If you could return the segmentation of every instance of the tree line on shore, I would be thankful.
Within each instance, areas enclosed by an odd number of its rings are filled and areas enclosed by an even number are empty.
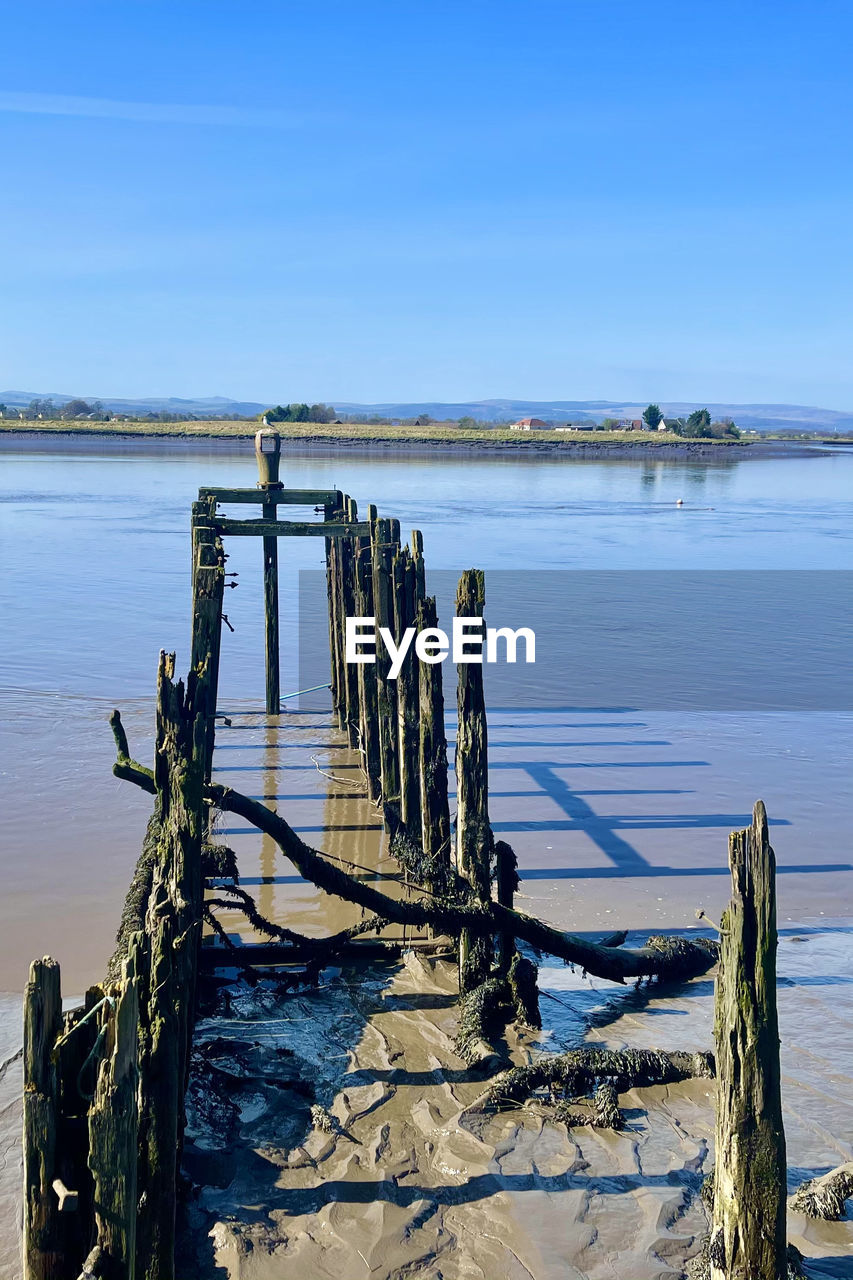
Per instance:
[[[262,415],[208,414],[183,413],[165,410],[133,413],[111,411],[99,400],[72,399],[58,403],[49,398],[35,398],[24,408],[0,404],[0,418],[59,420],[85,419],[96,421],[176,422],[221,419],[254,421],[258,418],[270,425],[296,423],[320,425],[345,422],[368,426],[404,426],[423,427],[431,425],[456,426],[461,430],[500,429],[511,425],[510,420],[486,421],[467,415],[439,423],[426,412],[406,419],[366,413],[339,415],[333,406],[321,403],[294,402],[269,408]],[[686,438],[739,438],[741,433],[731,418],[713,422],[708,408],[698,408],[685,418],[665,418],[659,405],[651,402],[642,413],[643,430],[665,430]],[[634,427],[641,422],[608,417],[598,422],[585,417],[574,423],[570,421],[564,425],[588,430],[611,431]]]

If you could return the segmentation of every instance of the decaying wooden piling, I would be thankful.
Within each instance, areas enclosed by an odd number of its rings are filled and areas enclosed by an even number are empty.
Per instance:
[[[448,794],[448,767],[442,675],[442,665],[420,662],[419,667],[419,768],[421,795],[421,836],[424,858],[432,887],[437,888],[446,883],[446,872],[450,865],[451,839]],[[419,631],[437,627],[436,601],[433,596],[419,600],[415,622]]]
[[[491,899],[491,867],[494,843],[488,814],[488,762],[487,729],[482,662],[465,662],[457,665],[457,707],[458,715],[455,763],[457,794],[456,834],[456,863],[458,872],[468,881],[476,897],[483,903]],[[488,978],[493,956],[491,940],[485,936],[474,937],[464,929],[460,938],[460,987],[463,992],[470,991]],[[479,570],[466,570],[460,578],[456,598],[456,617],[482,618],[484,606],[484,573]],[[472,637],[472,650],[476,651],[476,638]]]
[[[58,1082],[53,1050],[62,1025],[60,970],[55,961],[47,957],[31,964],[24,1000],[23,1103],[24,1215],[23,1251],[26,1280],[56,1280],[63,1275],[63,1227],[52,1183],[56,1176],[58,1113]]]
[[[379,749],[382,795],[383,803],[399,808],[399,771],[397,741],[397,706],[396,683],[389,679],[390,659],[386,646],[378,643],[375,664]],[[383,627],[393,634],[394,620],[393,577],[393,559],[399,545],[399,538],[394,538],[392,520],[378,517],[371,521],[371,545],[373,592],[373,608],[377,631]]]
[[[421,815],[419,769],[419,686],[415,652],[412,645],[405,656],[396,683],[398,765],[399,773],[400,813],[401,821],[411,837],[420,840]],[[410,550],[406,546],[395,553],[393,565],[394,633],[398,646],[408,628],[416,626],[417,584],[416,573]]]
[[[265,615],[266,710],[270,714],[278,714],[280,709],[279,597],[278,592],[278,542],[276,536],[263,536],[263,568]],[[261,430],[255,436],[255,447],[259,473],[259,488],[263,489],[262,520],[275,522],[277,517],[276,491],[282,487],[279,481],[281,438],[277,431]]]
[[[347,734],[350,747],[357,748],[359,743],[360,707],[358,674],[357,665],[344,662],[342,681],[343,727]],[[344,619],[356,616],[356,538],[350,537],[340,541],[341,602]],[[348,496],[345,501],[345,517],[348,523],[356,523],[358,519],[357,502]],[[341,646],[344,653],[344,641],[342,637]]]
[[[89,1167],[93,1176],[95,1225],[102,1258],[99,1274],[106,1280],[134,1280],[137,1269],[136,1227],[137,1223],[137,1146],[139,1119],[138,1098],[139,991],[137,969],[140,945],[136,939],[126,960],[111,1022],[106,1054],[100,1063],[95,1093],[89,1113]]]
[[[776,999],[776,925],[775,858],[769,841],[766,811],[761,800],[755,804],[752,827],[732,833],[728,844],[733,896],[721,922],[720,963],[715,996],[715,1036],[718,1090],[712,1232],[709,1247],[712,1280],[783,1280],[786,1276],[786,1148],[782,1116],[779,1038]]]
[[[359,706],[360,747],[370,800],[376,801],[381,795],[381,768],[377,682],[376,665],[364,663],[357,666]],[[369,617],[374,615],[374,598],[372,556],[372,540],[370,536],[360,536],[355,539],[354,555],[356,616]],[[376,506],[370,505],[367,510],[368,524],[372,529],[377,519]]]

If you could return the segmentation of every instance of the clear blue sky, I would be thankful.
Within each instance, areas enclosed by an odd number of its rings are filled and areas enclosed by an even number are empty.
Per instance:
[[[261,400],[453,400],[492,397],[789,401],[853,409],[853,266],[851,200],[853,9],[847,0],[677,0],[515,0],[373,0],[219,3],[214,0],[67,0],[30,5],[2,3],[0,388],[106,395],[217,394]]]

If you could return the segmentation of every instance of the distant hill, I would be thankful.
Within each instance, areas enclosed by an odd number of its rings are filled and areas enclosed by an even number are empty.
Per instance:
[[[390,418],[411,418],[427,413],[437,421],[469,416],[487,423],[534,416],[550,422],[587,419],[599,421],[606,417],[639,417],[645,403],[602,400],[560,400],[539,402],[525,400],[492,399],[469,402],[387,402],[371,404],[335,401],[335,409],[342,419],[355,415],[374,415]],[[707,407],[715,418],[731,417],[740,427],[762,431],[791,431],[848,432],[853,430],[853,412],[798,405],[708,403]],[[271,402],[240,401],[218,396],[197,398],[157,397],[129,399],[85,395],[80,397],[88,401],[98,399],[109,412],[133,415],[162,412],[192,415],[196,417],[251,417],[261,413]],[[0,391],[0,401],[11,407],[24,408],[34,399],[51,398],[59,406],[73,398],[70,394],[36,392]],[[659,402],[666,417],[684,416],[701,405],[697,402]],[[289,392],[277,398],[284,402],[295,397]]]

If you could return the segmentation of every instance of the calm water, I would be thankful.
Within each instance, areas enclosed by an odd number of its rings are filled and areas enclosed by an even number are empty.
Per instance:
[[[16,1067],[1,1068],[19,1044],[19,995],[31,958],[50,952],[62,961],[64,992],[73,996],[102,975],[150,807],[149,798],[111,777],[113,746],[106,715],[119,705],[137,758],[150,759],[156,662],[160,647],[176,648],[179,672],[186,667],[189,636],[189,508],[199,485],[254,485],[252,453],[99,445],[69,449],[53,442],[35,452],[0,439],[0,609],[6,637],[0,679],[0,877],[0,1036],[0,1217],[10,1221],[18,1185]],[[489,717],[492,825],[520,854],[522,906],[572,930],[651,929],[689,926],[699,905],[715,920],[727,899],[726,832],[746,822],[755,797],[767,802],[778,860],[785,1058],[797,1162],[817,1169],[851,1154],[837,1135],[850,1133],[849,1064],[853,1043],[851,772],[853,717],[848,712],[702,713],[603,707],[585,696],[583,655],[567,655],[565,705],[542,712],[503,708]],[[655,569],[850,570],[853,566],[853,452],[825,457],[705,463],[372,457],[288,457],[282,477],[290,487],[339,487],[424,533],[428,569]],[[382,856],[380,825],[363,800],[327,800],[328,785],[310,758],[337,777],[353,765],[329,737],[323,715],[282,717],[276,725],[256,713],[263,700],[260,549],[251,539],[233,539],[227,550],[241,586],[227,593],[220,705],[233,713],[232,729],[218,732],[216,766],[222,780],[254,794],[276,797],[293,825],[321,848],[375,867]],[[258,893],[261,909],[309,931],[333,924],[333,909],[281,865],[273,847],[242,828],[222,832],[239,853],[244,883]],[[284,690],[297,688],[297,570],[322,566],[321,540],[281,543]],[[743,618],[743,646],[774,650],[758,608]],[[0,1229],[0,1276],[15,1275],[17,1245]],[[632,1032],[660,1039],[662,1018],[628,1018]],[[812,666],[811,618],[801,619],[803,671]],[[543,970],[543,985],[559,994],[567,970]],[[706,1042],[708,1017],[690,1033]],[[796,931],[806,923],[808,958]],[[658,669],[665,649],[648,655]]]
[[[0,990],[19,990],[30,958],[48,949],[61,952],[68,990],[78,990],[102,970],[147,812],[147,800],[111,777],[112,742],[104,719],[113,705],[121,706],[138,756],[150,754],[151,696],[159,648],[176,648],[180,671],[187,659],[189,588],[188,514],[199,484],[253,485],[256,471],[252,453],[105,445],[70,450],[52,443],[36,452],[3,441],[0,456],[0,540],[5,554],[0,599],[6,634],[2,680],[3,896],[0,902]],[[682,462],[423,459],[351,456],[286,458],[282,478],[293,487],[339,487],[424,532],[428,566],[437,569],[506,568],[853,569],[853,454],[704,464]],[[781,823],[777,842],[793,866],[849,864],[850,851],[850,716],[670,716],[575,732],[544,713],[527,726],[521,759],[496,719],[493,762],[509,792],[527,792],[535,773],[548,803],[496,798],[496,819],[511,825],[541,887],[563,892],[547,875],[589,863],[625,873],[642,861],[706,867],[728,821],[743,815],[759,793]],[[239,573],[240,587],[225,596],[233,632],[225,633],[220,701],[248,705],[263,698],[259,549],[253,540],[232,539],[228,569]],[[296,569],[322,564],[320,540],[281,544],[285,688],[296,688]],[[846,873],[788,873],[798,887],[791,913],[841,909],[851,884]],[[672,875],[658,898],[675,903],[681,888],[692,902],[698,889]],[[640,817],[619,814],[618,794],[646,795]],[[581,672],[568,676],[567,703],[584,706]],[[679,820],[679,797],[689,797],[689,840]],[[579,798],[571,768],[583,769],[587,798]],[[808,623],[803,621],[803,662],[809,664]],[[615,834],[623,823],[635,828],[630,842]],[[748,619],[748,639],[760,645],[761,634]]]

